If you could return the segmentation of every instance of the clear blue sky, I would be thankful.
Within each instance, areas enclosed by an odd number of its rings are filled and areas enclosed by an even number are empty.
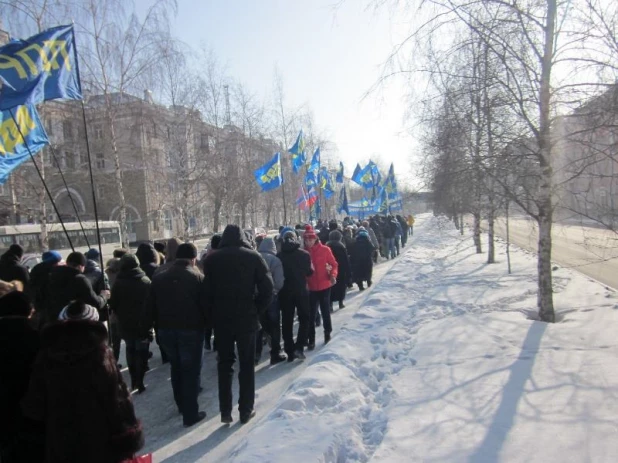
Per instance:
[[[412,153],[416,146],[411,138],[403,135],[405,94],[402,84],[395,82],[384,91],[377,93],[362,101],[363,96],[377,80],[394,41],[391,22],[387,11],[366,10],[366,0],[346,0],[336,7],[334,0],[178,0],[178,14],[174,21],[173,34],[196,49],[203,45],[213,50],[232,76],[263,98],[271,97],[275,65],[281,70],[288,106],[308,105],[313,111],[316,124],[336,144],[338,151],[328,156],[334,161],[343,160],[348,177],[357,162],[366,163],[370,157],[385,164],[394,162],[398,181],[410,180],[412,169]],[[151,4],[151,0],[137,0],[139,11]]]

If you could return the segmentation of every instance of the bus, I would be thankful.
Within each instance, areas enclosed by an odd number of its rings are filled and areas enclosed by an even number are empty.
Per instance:
[[[13,244],[20,244],[24,249],[24,253],[39,254],[43,252],[40,239],[41,224],[22,224],[20,225],[12,225],[0,226],[0,254],[4,253]],[[47,227],[48,237],[48,247],[55,250],[70,249],[70,245],[60,223],[48,223]],[[99,221],[99,225],[102,244],[111,244],[120,243],[120,227],[118,221]],[[65,223],[65,227],[74,247],[87,246],[87,242],[79,222]],[[82,225],[91,247],[98,243],[97,239],[96,222],[92,221],[83,221]]]

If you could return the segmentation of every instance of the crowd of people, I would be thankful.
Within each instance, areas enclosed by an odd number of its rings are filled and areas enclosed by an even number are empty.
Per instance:
[[[360,291],[372,285],[373,266],[380,256],[389,260],[397,256],[412,232],[413,217],[377,216],[361,221],[320,221],[314,226],[280,227],[277,236],[250,235],[235,225],[228,225],[222,234],[215,234],[201,254],[193,244],[173,238],[163,243],[141,243],[134,254],[127,249],[116,249],[103,269],[100,253],[92,248],[85,254],[73,251],[64,261],[57,251],[44,252],[42,259],[30,272],[20,264],[24,249],[14,244],[0,259],[0,351],[6,366],[0,378],[0,462],[118,462],[131,457],[144,445],[144,432],[132,406],[131,393],[146,393],[145,375],[149,368],[152,342],[157,341],[162,361],[170,364],[173,397],[185,427],[192,426],[207,417],[199,408],[200,376],[204,351],[216,350],[221,423],[234,422],[232,387],[236,358],[239,364],[239,420],[246,424],[255,414],[255,365],[259,364],[264,346],[270,345],[270,365],[305,359],[305,350],[315,350],[317,328],[322,327],[324,345],[331,340],[333,304],[343,310],[346,293],[355,283]],[[124,342],[130,384],[126,385],[121,373],[120,344]],[[295,338],[295,319],[299,322]]]

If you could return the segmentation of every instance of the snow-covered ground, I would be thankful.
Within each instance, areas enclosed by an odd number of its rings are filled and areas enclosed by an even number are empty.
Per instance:
[[[257,370],[257,417],[246,425],[221,426],[217,410],[216,371],[212,354],[207,357],[202,378],[206,390],[199,399],[210,419],[186,431],[174,409],[167,366],[152,369],[148,377],[148,392],[134,398],[138,415],[145,421],[148,451],[155,451],[155,461],[175,462],[214,461],[263,462],[399,462],[431,461],[618,462],[618,382],[617,357],[618,305],[615,291],[572,270],[558,268],[554,273],[555,306],[559,322],[549,325],[534,320],[536,301],[536,256],[521,250],[511,250],[513,274],[507,273],[504,245],[497,243],[497,264],[486,265],[486,254],[476,255],[470,235],[460,236],[451,223],[428,216],[418,218],[412,243],[397,260],[379,265],[373,288],[362,293],[352,291],[347,308],[334,314],[335,333],[332,342],[310,354],[304,363],[282,364],[270,368],[265,361]]]

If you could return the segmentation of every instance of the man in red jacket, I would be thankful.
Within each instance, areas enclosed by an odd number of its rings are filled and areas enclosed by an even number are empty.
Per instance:
[[[310,224],[305,227],[304,240],[305,249],[309,252],[314,269],[314,273],[306,279],[309,287],[310,317],[308,344],[308,350],[313,350],[315,347],[315,321],[318,304],[323,321],[324,335],[324,343],[330,342],[332,328],[330,310],[330,289],[336,282],[338,271],[338,264],[330,248],[322,244],[318,239],[316,234]]]

